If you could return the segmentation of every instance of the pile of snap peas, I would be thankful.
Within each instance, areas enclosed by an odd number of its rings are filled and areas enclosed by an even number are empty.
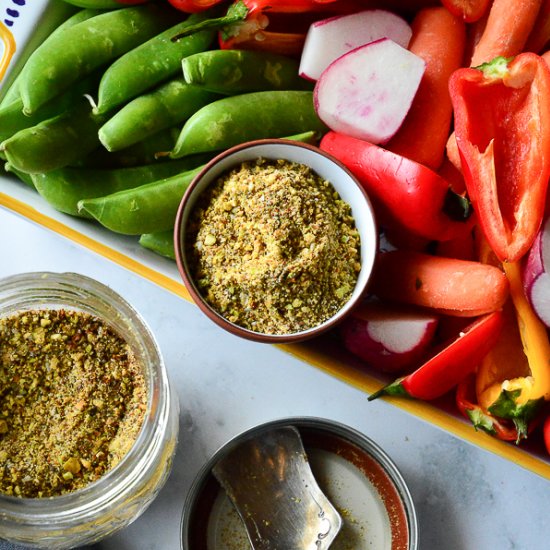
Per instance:
[[[190,15],[177,11],[162,1],[130,6],[107,0],[51,0],[71,3],[75,12],[33,51],[0,102],[0,155],[6,171],[33,188],[55,209],[68,215],[92,219],[114,232],[136,236],[142,246],[173,259],[172,232],[177,209],[187,186],[208,160],[228,147],[253,139],[285,137],[315,143],[326,129],[313,110],[312,84],[298,76],[298,60],[262,52],[216,49],[216,29],[193,30],[197,24],[215,15],[209,11]],[[187,30],[185,37],[173,40]]]

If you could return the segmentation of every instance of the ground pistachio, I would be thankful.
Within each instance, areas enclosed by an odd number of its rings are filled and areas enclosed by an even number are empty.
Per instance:
[[[124,339],[99,318],[82,312],[60,309],[44,309],[17,313],[0,319],[0,493],[21,497],[43,497],[56,496],[77,490],[100,478],[120,461],[135,441],[142,425],[147,406],[147,391],[141,365]]]
[[[270,334],[288,334],[315,327],[338,312],[351,296],[361,267],[359,235],[349,205],[341,199],[331,183],[303,164],[281,160],[259,159],[255,161],[245,162],[225,173],[202,194],[190,218],[188,255],[192,275],[206,301],[226,319],[249,330]]]

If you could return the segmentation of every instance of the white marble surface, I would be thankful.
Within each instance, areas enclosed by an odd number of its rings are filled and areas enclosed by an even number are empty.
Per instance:
[[[0,277],[28,271],[75,271],[94,277],[116,290],[139,310],[156,335],[181,403],[180,441],[173,472],[167,484],[150,508],[132,525],[96,547],[103,550],[178,550],[180,518],[184,499],[197,472],[218,447],[238,433],[259,423],[287,416],[318,416],[342,422],[362,432],[379,444],[392,457],[408,484],[417,510],[421,550],[542,550],[550,547],[546,530],[550,500],[550,482],[503,459],[460,440],[381,400],[369,403],[364,393],[273,347],[247,342],[225,333],[202,316],[195,306],[64,238],[0,208]]]

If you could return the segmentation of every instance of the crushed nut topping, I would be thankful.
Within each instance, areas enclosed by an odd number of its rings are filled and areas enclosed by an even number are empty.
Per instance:
[[[333,186],[305,165],[284,160],[261,160],[245,162],[223,175],[203,193],[191,217],[188,228],[190,234],[188,251],[192,275],[200,291],[208,303],[229,321],[252,331],[269,334],[287,334],[302,331],[317,326],[339,311],[352,294],[360,269],[360,239],[349,205],[339,197]]]
[[[0,319],[0,493],[23,497],[51,497],[74,491],[98,479],[117,464],[132,446],[142,425],[147,405],[147,389],[141,366],[126,341],[100,319],[85,313],[69,310],[46,309],[19,313]]]

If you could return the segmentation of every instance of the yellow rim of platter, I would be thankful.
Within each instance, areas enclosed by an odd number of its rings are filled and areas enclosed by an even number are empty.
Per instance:
[[[475,431],[471,425],[426,402],[395,398],[386,398],[393,405],[473,444],[498,455],[545,478],[550,479],[550,463],[511,444],[503,442],[484,433]],[[4,193],[0,193],[0,204],[46,228],[55,232],[77,243],[156,284],[161,287],[191,302],[190,296],[184,285],[150,268],[122,253],[89,237],[42,213],[30,206]],[[381,388],[381,382],[365,373],[353,370],[337,359],[327,357],[309,347],[298,344],[282,345],[278,347],[293,356],[369,394],[373,393]]]

